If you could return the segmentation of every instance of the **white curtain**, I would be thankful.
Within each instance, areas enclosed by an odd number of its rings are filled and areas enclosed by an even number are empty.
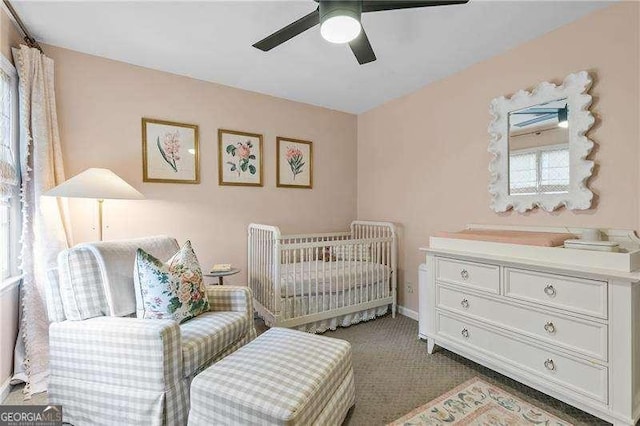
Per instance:
[[[21,294],[22,308],[20,335],[16,349],[14,380],[26,381],[25,392],[27,396],[46,390],[48,374],[48,323],[45,300],[45,290],[46,270],[55,266],[57,254],[69,245],[69,229],[65,220],[66,211],[56,198],[41,196],[48,190],[64,181],[64,176],[56,109],[54,86],[54,62],[36,49],[23,46],[12,50],[19,80],[20,152],[22,179],[22,230],[21,267],[24,275]]]

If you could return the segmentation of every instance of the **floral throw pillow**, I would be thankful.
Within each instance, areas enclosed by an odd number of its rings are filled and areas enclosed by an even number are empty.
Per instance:
[[[190,242],[188,240],[177,253],[165,263],[141,249],[137,249],[134,278],[138,303],[138,317],[148,319],[173,319],[179,323],[183,322],[209,310],[209,305],[203,280],[201,269]]]

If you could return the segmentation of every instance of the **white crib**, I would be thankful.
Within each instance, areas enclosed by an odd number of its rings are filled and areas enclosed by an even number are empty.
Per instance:
[[[387,313],[390,305],[394,318],[396,313],[397,266],[397,238],[395,226],[387,222],[353,221],[349,232],[315,234],[281,235],[279,227],[252,223],[248,228],[248,282],[253,292],[255,309],[268,326],[289,327],[311,332],[321,332],[341,326],[346,326]]]

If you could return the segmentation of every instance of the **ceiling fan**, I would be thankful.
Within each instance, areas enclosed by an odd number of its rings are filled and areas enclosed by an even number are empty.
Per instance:
[[[435,1],[403,0],[354,0],[350,1],[330,0],[313,0],[319,3],[317,9],[254,44],[252,46],[266,52],[317,25],[321,24],[320,32],[323,38],[329,42],[341,44],[348,43],[359,64],[365,64],[376,60],[376,56],[360,21],[362,13],[412,8],[464,4],[470,0]]]

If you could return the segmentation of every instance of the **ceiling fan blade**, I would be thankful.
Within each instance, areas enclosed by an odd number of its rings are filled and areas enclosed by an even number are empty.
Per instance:
[[[308,14],[261,40],[254,44],[252,46],[263,51],[268,51],[276,47],[292,38],[313,27],[319,23],[319,9],[316,10]]]
[[[372,12],[401,9],[438,6],[455,5],[468,3],[469,0],[454,0],[448,1],[444,0],[440,1],[434,0],[435,1],[421,0],[400,0],[396,1],[392,0],[364,0],[362,6],[362,12]]]
[[[524,127],[533,124],[549,120],[554,119],[558,117],[558,113],[551,113],[549,114],[541,115],[535,118],[518,123],[514,124],[515,127]]]
[[[362,65],[374,61],[377,59],[364,29],[363,27],[360,33],[357,38],[348,43],[352,51],[361,66]]]

